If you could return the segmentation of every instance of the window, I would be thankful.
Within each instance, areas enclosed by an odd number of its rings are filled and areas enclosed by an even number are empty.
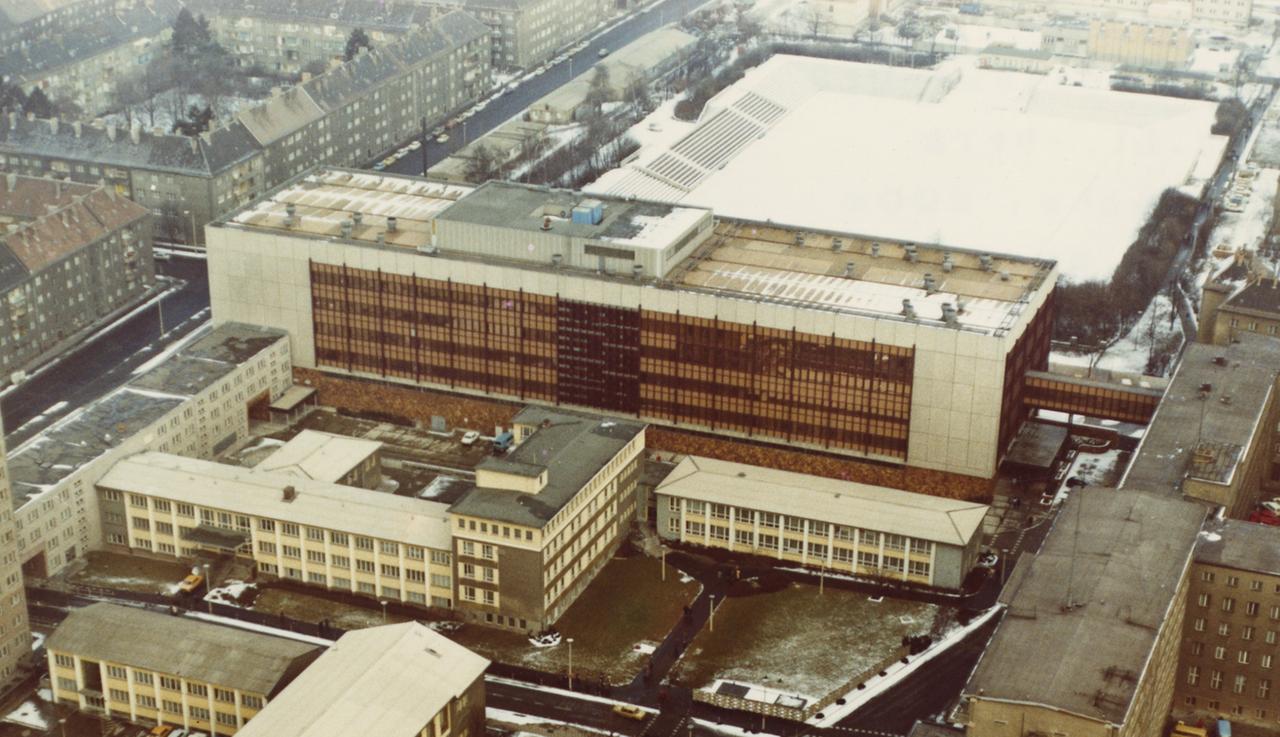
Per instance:
[[[57,680],[58,688],[67,691],[77,691],[77,686],[75,680],[73,679],[63,677],[59,677]]]
[[[134,682],[141,685],[153,685],[153,675],[148,672],[134,671]]]
[[[275,530],[275,521],[268,519],[259,519],[259,528],[261,531],[272,532]]]
[[[1258,698],[1262,699],[1266,699],[1269,697],[1270,687],[1270,679],[1260,679],[1258,684],[1257,693]]]
[[[208,687],[203,684],[191,682],[188,682],[186,691],[190,694],[197,696],[204,697],[208,697]]]
[[[1247,681],[1246,676],[1242,675],[1236,675],[1234,679],[1232,691],[1237,694],[1243,693],[1245,689]]]
[[[1222,672],[1215,670],[1211,671],[1210,687],[1214,689],[1220,689],[1222,684]]]
[[[1221,604],[1221,608],[1223,612],[1231,612],[1234,610],[1234,606],[1235,600],[1230,597],[1224,597]]]
[[[157,704],[156,700],[153,696],[145,695],[137,695],[136,700],[138,706],[144,708],[155,709]]]
[[[216,721],[221,724],[228,726],[235,726],[237,722],[235,714],[232,713],[216,712]]]
[[[373,541],[371,538],[360,536],[355,537],[355,547],[360,550],[373,551],[374,547]]]
[[[189,714],[192,719],[208,721],[211,713],[205,708],[194,706],[189,707]]]
[[[262,708],[263,702],[262,698],[254,695],[242,694],[241,697],[241,704],[246,707],[251,708],[258,709]]]
[[[1226,648],[1222,646],[1216,646],[1214,652],[1214,659],[1219,660],[1224,660],[1225,658]]]
[[[127,672],[124,667],[113,665],[108,665],[106,669],[108,674],[108,677],[118,679],[125,679],[127,676]]]
[[[162,700],[163,711],[175,714],[181,714],[183,710],[182,703],[168,700]]]
[[[235,695],[233,691],[216,687],[214,690],[216,700],[229,703],[235,703]]]
[[[1197,602],[1198,606],[1203,607],[1208,607],[1210,600],[1210,595],[1207,593],[1201,593],[1198,595]]]
[[[399,555],[399,546],[397,542],[381,541],[380,544],[381,553],[389,555]]]
[[[179,679],[161,675],[160,680],[161,688],[168,690],[176,691],[180,690],[180,683]]]
[[[1272,666],[1272,655],[1268,654],[1263,654],[1260,658],[1260,666],[1265,669],[1270,669]]]
[[[1249,651],[1245,650],[1239,650],[1237,660],[1241,664],[1248,664],[1250,660],[1250,655]]]
[[[1186,679],[1187,684],[1191,686],[1197,686],[1199,679],[1199,670],[1198,666],[1193,665],[1188,667]]]
[[[399,567],[385,564],[381,564],[381,573],[383,576],[394,577],[399,577]]]
[[[299,537],[299,525],[292,523],[285,522],[281,524],[281,531],[283,535],[294,537]]]
[[[72,656],[61,654],[55,654],[55,661],[56,665],[69,668],[74,666],[74,660]]]
[[[118,701],[128,703],[129,701],[129,693],[125,690],[111,688],[113,689],[109,689],[110,696],[113,701]]]
[[[1246,603],[1246,607],[1245,611],[1247,615],[1252,616],[1257,615],[1259,610],[1259,606],[1258,602],[1254,601],[1250,601]]]
[[[1242,628],[1241,639],[1246,640],[1253,640],[1254,628],[1251,626],[1246,626]]]
[[[329,535],[331,544],[344,546],[349,546],[349,538],[346,533],[334,532],[330,532]]]
[[[323,542],[324,538],[324,529],[312,527],[306,527],[306,533],[307,539],[319,542]]]
[[[1196,656],[1201,655],[1203,651],[1203,643],[1199,642],[1192,642],[1190,649],[1190,654]]]
[[[1230,632],[1230,627],[1228,623],[1221,623],[1218,628],[1218,634],[1222,636],[1228,636]]]

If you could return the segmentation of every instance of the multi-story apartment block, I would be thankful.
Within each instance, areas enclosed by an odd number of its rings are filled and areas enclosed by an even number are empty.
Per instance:
[[[167,724],[220,737],[235,734],[321,653],[316,645],[115,604],[99,603],[73,610],[48,639],[46,646],[50,688],[56,701],[86,711],[145,724]]]
[[[489,27],[492,39],[492,62],[495,68],[531,68],[551,58],[557,51],[578,41],[609,17],[615,5],[601,0],[430,0],[439,7],[462,7]]]
[[[327,73],[311,79],[239,115],[263,153],[266,179],[274,186],[321,162],[356,167],[419,131],[423,118],[433,124],[487,91],[491,75],[486,27],[464,12],[450,12],[436,19],[430,26],[395,43],[366,52]]]
[[[193,244],[203,241],[201,226],[214,216],[248,202],[267,189],[261,151],[243,124],[236,123],[193,138],[144,131],[137,120],[131,129],[118,129],[114,124],[88,125],[23,117],[11,111],[5,124],[0,126],[0,169],[27,175],[54,178],[89,184],[102,182],[153,212],[156,238]]]
[[[0,688],[6,687],[18,674],[18,666],[30,655],[30,631],[21,566],[18,558],[11,492],[6,460],[6,452],[2,418],[0,418]]]
[[[1090,22],[1087,52],[1090,58],[1146,68],[1167,69],[1180,69],[1184,67],[1194,48],[1191,30],[1182,25],[1130,22],[1115,20],[1094,19]]]
[[[118,311],[140,300],[154,284],[151,213],[106,186],[88,186],[7,174],[0,178],[0,225],[8,228],[0,236],[0,327],[0,385],[7,383],[12,373],[29,368],[69,347],[87,332]]]
[[[184,559],[206,555],[230,554],[253,560],[259,573],[336,590],[425,606],[451,608],[453,597],[449,526],[446,504],[163,453],[143,453],[117,462],[97,483],[102,530],[107,547]]]
[[[1075,491],[1064,504],[1038,553],[1019,561],[1000,598],[1008,609],[964,689],[957,719],[965,724],[967,737],[1021,737],[1056,734],[1077,737],[1157,737],[1165,732],[1178,674],[1178,651],[1183,637],[1184,603],[1191,584],[1194,551],[1207,510],[1201,505],[1161,493],[1092,488]]]
[[[1193,19],[1240,26],[1248,26],[1252,18],[1253,0],[1190,0]]]
[[[154,213],[157,238],[202,246],[204,223],[244,204],[318,162],[357,166],[419,131],[423,118],[432,125],[487,91],[490,77],[489,37],[485,26],[463,12],[445,13],[426,28],[350,61],[239,114],[235,121],[195,137],[147,132],[137,122],[127,131],[108,123],[98,126],[22,117],[12,111],[0,129],[0,170],[87,183],[103,181]]]
[[[325,169],[308,174],[210,227],[210,279],[214,319],[275,325],[289,332],[296,366],[336,376],[372,378],[489,400],[498,409],[516,402],[600,410],[657,425],[649,440],[655,447],[812,472],[961,498],[981,497],[1027,412],[1022,402],[1026,371],[1046,368],[1056,267],[1054,263],[714,217],[710,210],[621,199],[589,199],[570,192],[493,181],[473,190],[404,177]],[[323,396],[321,402],[342,407],[347,396]]]
[[[55,33],[32,40],[11,52],[0,55],[0,78],[4,78],[28,91],[37,86],[56,104],[69,103],[79,115],[89,119],[112,110],[115,85],[121,79],[139,72],[160,55],[171,34],[171,25],[181,6],[178,0],[118,0],[108,16],[88,22],[78,17]]]
[[[1280,716],[1280,703],[1275,690],[1280,683],[1280,556],[1274,528],[1232,520],[1210,521],[1198,541],[1188,593],[1180,653],[1180,666],[1173,709],[1175,715],[1191,721],[1221,717],[1273,731]]]
[[[985,505],[687,455],[655,489],[658,534],[664,539],[758,556],[840,574],[873,577],[958,590],[978,559],[982,522],[989,508]]]
[[[281,396],[291,385],[291,368],[287,340],[282,333],[230,323],[199,336],[162,363],[117,390],[64,419],[15,449],[9,458],[17,536],[17,554],[27,576],[42,577],[58,572],[68,563],[103,544],[94,484],[117,460],[149,449],[209,458],[248,436],[248,414],[252,407],[264,414],[270,401]]]
[[[419,623],[412,622],[348,632],[314,662],[240,732],[241,737],[347,737],[355,732],[383,737],[479,737],[484,734],[485,712],[484,673],[490,662]]]
[[[1280,277],[1264,274],[1250,255],[1239,253],[1235,265],[1226,270],[1242,276],[1240,280],[1215,279],[1205,284],[1200,307],[1198,341],[1226,346],[1242,333],[1256,333],[1274,337],[1280,336]]]
[[[0,0],[0,58],[9,54],[22,53],[24,49],[49,38],[55,38],[72,30],[101,23],[107,23],[123,4],[116,0],[41,0],[37,3],[30,0]]]
[[[475,486],[449,508],[457,582],[457,608],[465,619],[528,631],[547,629],[563,614],[609,560],[636,517],[636,487],[646,438],[643,423],[583,416],[531,406],[514,417],[512,431],[517,445],[504,456],[485,460],[477,467]]]
[[[1122,489],[1136,488],[1183,496],[1223,508],[1227,516],[1239,519],[1247,517],[1259,500],[1280,494],[1280,341],[1269,336],[1241,332],[1230,345],[1189,344],[1134,457],[1120,484]]]
[[[193,4],[193,11],[205,16],[216,39],[245,67],[258,66],[269,71],[282,74],[299,74],[309,66],[342,60],[350,34],[357,28],[363,29],[376,49],[428,24],[435,11],[425,6],[406,3],[388,3],[377,0],[264,0],[247,4],[238,0],[201,0]]]

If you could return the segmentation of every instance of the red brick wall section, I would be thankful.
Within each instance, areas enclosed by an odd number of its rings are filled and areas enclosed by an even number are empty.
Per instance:
[[[936,496],[989,503],[992,496],[993,483],[985,479],[940,471],[866,462],[817,452],[747,442],[658,426],[650,426],[646,433],[646,446],[651,451],[687,454],[899,489]]]
[[[646,434],[646,445],[652,451],[681,453],[876,485],[950,498],[987,502],[991,500],[993,485],[989,480],[946,472],[865,462],[828,454],[748,442],[651,425]],[[488,432],[497,426],[509,427],[514,416],[521,408],[520,404],[388,383],[330,375],[313,369],[294,368],[294,382],[317,388],[318,403],[351,413],[396,417],[428,427],[433,415],[443,416],[451,427],[474,428]]]
[[[472,428],[488,433],[498,426],[509,427],[514,416],[522,408],[520,404],[467,396],[370,380],[355,379],[327,374],[313,369],[295,368],[293,374],[295,383],[315,387],[319,404],[354,414],[371,413],[389,417],[397,417],[429,428],[432,415],[443,416],[451,428],[458,427]]]

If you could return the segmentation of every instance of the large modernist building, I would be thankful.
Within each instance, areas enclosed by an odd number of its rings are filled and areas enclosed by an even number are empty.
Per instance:
[[[649,445],[662,447],[662,427],[702,433],[680,438],[682,450],[724,456],[725,439],[760,441],[772,466],[795,448],[810,452],[793,470],[811,470],[817,452],[847,465],[827,475],[863,474],[862,480],[956,496],[981,494],[1024,417],[1022,395],[1025,372],[1046,367],[1056,269],[1053,263],[758,222],[717,220],[709,210],[618,199],[590,199],[567,191],[492,182],[475,189],[338,169],[317,169],[208,228],[214,321],[238,320],[284,328],[291,336],[295,365],[327,374],[378,380],[513,403],[517,402],[600,410],[653,423]]]
[[[8,683],[17,674],[17,667],[30,653],[30,632],[21,567],[17,553],[11,492],[7,468],[2,417],[0,419],[0,545],[0,641],[0,687]]]

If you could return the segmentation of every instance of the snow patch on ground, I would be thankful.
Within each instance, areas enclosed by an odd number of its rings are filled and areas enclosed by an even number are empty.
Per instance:
[[[42,647],[46,637],[44,633],[32,631],[31,649],[34,651]]]
[[[258,624],[246,622],[232,618],[200,612],[189,611],[182,614],[186,617],[242,629],[327,647],[333,644],[332,640],[311,636]]]
[[[34,701],[28,700],[4,717],[4,721],[43,731],[49,729],[49,725],[38,705]]]
[[[204,600],[210,602],[235,606],[240,606],[238,599],[247,591],[256,589],[256,584],[237,580],[230,580],[223,583],[223,585],[213,589],[205,595]],[[244,607],[250,609],[253,607]]]

